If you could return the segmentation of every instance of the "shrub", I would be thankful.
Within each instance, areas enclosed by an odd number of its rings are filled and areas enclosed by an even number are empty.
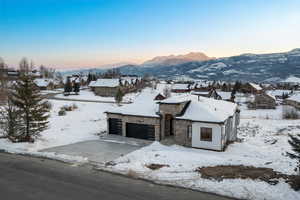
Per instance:
[[[63,109],[61,109],[58,113],[59,116],[62,116],[66,115],[66,111]]]
[[[298,111],[294,108],[290,108],[288,109],[283,109],[283,119],[299,119],[300,117]]]

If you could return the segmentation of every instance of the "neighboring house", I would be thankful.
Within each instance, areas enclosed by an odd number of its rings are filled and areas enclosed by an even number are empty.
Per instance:
[[[295,108],[300,110],[300,93],[295,93],[297,94],[294,94],[288,98],[284,100],[285,104],[288,105],[295,107]]]
[[[173,84],[171,90],[171,92],[178,93],[184,93],[189,92],[191,91],[190,86],[189,84]]]
[[[243,93],[257,94],[262,93],[263,90],[262,87],[261,88],[258,84],[252,83],[245,83],[247,84],[243,85],[242,89],[241,89]]]
[[[38,79],[34,79],[34,82],[39,89],[42,90],[50,90],[54,89],[54,81],[52,79],[36,78]]]
[[[292,95],[292,90],[268,90],[267,93],[271,95],[272,96],[273,96],[277,99],[282,99],[287,98]]]
[[[273,96],[267,93],[262,93],[260,94],[256,94],[254,100],[254,101],[249,103],[248,106],[251,109],[275,109],[277,104],[276,103],[276,98]]]
[[[97,95],[107,97],[114,97],[119,89],[123,92],[123,94],[129,93],[131,92],[135,92],[139,89],[143,87],[143,82],[140,78],[132,77],[123,77],[119,79],[98,79],[95,81],[91,81],[89,84],[89,88]]]
[[[216,92],[217,91],[213,89],[207,92],[194,92],[191,94],[196,95],[199,97],[203,97],[212,98],[218,100],[222,100],[221,96]]]
[[[96,81],[90,81],[90,84],[89,82],[88,87],[92,90],[90,91],[94,91],[94,83],[95,85]]]
[[[239,111],[237,105],[231,102],[216,100],[210,98],[200,97],[198,100],[197,97],[192,95],[181,97],[173,97],[160,101],[153,101],[152,98],[144,98],[148,100],[135,102],[131,104],[116,108],[106,112],[107,116],[108,134],[113,134],[142,139],[161,141],[167,138],[173,138],[176,144],[191,147],[223,151],[228,143],[236,141],[237,137],[237,126],[239,123]]]
[[[108,97],[114,97],[119,89],[121,89],[120,79],[97,79],[97,81],[96,81],[90,86],[92,90],[93,90],[96,95]]]

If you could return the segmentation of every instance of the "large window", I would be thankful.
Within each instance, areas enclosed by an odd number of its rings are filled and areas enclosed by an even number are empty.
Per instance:
[[[201,127],[200,134],[200,140],[203,141],[212,141],[212,128],[209,128]]]

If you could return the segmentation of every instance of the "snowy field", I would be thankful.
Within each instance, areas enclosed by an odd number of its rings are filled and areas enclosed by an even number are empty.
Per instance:
[[[271,185],[265,182],[247,179],[226,179],[220,182],[201,178],[201,173],[194,171],[199,167],[222,165],[243,165],[259,167],[267,167],[286,174],[295,174],[294,170],[296,162],[285,156],[286,152],[291,150],[287,140],[289,134],[295,134],[300,132],[300,120],[282,120],[282,107],[278,106],[276,110],[248,110],[243,104],[241,107],[241,120],[238,133],[240,141],[233,144],[229,145],[225,152],[219,152],[188,148],[176,145],[170,146],[165,146],[157,142],[119,158],[114,161],[116,165],[109,166],[105,169],[120,173],[127,174],[133,174],[158,182],[181,186],[238,198],[249,199],[287,199],[292,200],[300,199],[300,192],[296,192],[290,188],[290,186],[282,180],[276,185]],[[37,152],[43,149],[85,141],[99,139],[98,134],[106,129],[106,117],[103,112],[116,107],[116,104],[108,103],[94,103],[74,102],[79,108],[69,112],[64,116],[58,116],[59,108],[65,105],[72,105],[73,103],[69,101],[50,100],[53,106],[50,119],[49,129],[41,133],[41,135],[33,144],[25,143],[12,143],[5,139],[0,139],[0,149],[5,149],[12,152],[21,152],[35,154],[43,154],[48,157],[56,157],[60,159],[72,159],[75,161],[82,161],[86,158],[76,157],[69,158],[68,156]],[[142,101],[145,96],[153,96],[162,91],[165,85],[159,84],[156,90],[146,89],[140,94],[135,94],[131,96],[132,100],[137,100]],[[84,100],[103,100],[87,90],[82,90],[78,96],[72,95],[67,98],[76,98]],[[152,170],[147,167],[145,167],[150,164],[163,164],[168,166],[156,170]]]
[[[96,135],[102,131],[106,130],[106,118],[103,112],[112,108],[116,106],[115,104],[105,103],[107,104],[93,103],[73,102],[79,107],[76,110],[67,112],[66,116],[58,116],[58,112],[62,106],[67,105],[72,105],[73,103],[68,101],[50,100],[50,101],[53,106],[49,120],[49,129],[48,129],[41,133],[41,135],[33,144],[29,143],[13,143],[13,144],[6,139],[0,139],[0,149],[12,149],[20,151],[29,152],[36,152],[36,151],[52,147],[70,144],[83,141],[90,140],[94,140],[100,138]]]
[[[70,99],[81,100],[86,101],[84,100],[90,101],[88,100],[97,101],[114,102],[115,102],[115,98],[113,97],[103,97],[95,95],[91,90],[87,89],[85,90],[81,90],[79,94],[80,95],[73,95],[65,96],[62,94],[58,94],[54,97],[61,98]],[[139,93],[128,93],[130,94],[126,94],[123,98],[123,102],[133,102],[137,95],[139,95]]]

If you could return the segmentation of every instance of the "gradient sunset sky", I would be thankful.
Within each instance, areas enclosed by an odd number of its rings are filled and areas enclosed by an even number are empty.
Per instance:
[[[65,68],[91,67],[120,62],[141,62],[156,56],[175,54],[184,54],[190,52],[203,52],[210,56],[223,57],[245,53],[263,53],[287,51],[300,47],[300,0],[180,0],[0,0],[0,55],[10,66],[16,66],[23,56],[33,60],[37,65],[44,64],[50,67]]]

